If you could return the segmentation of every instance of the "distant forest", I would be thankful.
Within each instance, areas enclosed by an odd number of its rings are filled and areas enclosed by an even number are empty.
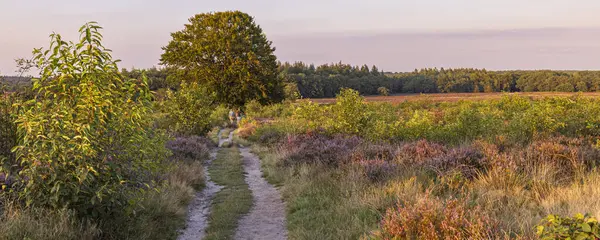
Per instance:
[[[354,66],[342,63],[325,64],[317,66],[300,62],[290,63],[279,63],[279,76],[288,84],[297,86],[298,91],[303,98],[328,98],[335,97],[343,87],[354,89],[365,95],[376,95],[381,94],[381,87],[385,88],[389,94],[413,93],[442,93],[495,92],[549,92],[553,91],[562,92],[591,92],[600,91],[600,71],[558,71],[546,70],[524,71],[488,71],[484,69],[477,69],[467,68],[453,69],[435,68],[415,70],[408,73],[396,73],[384,72],[375,66]],[[165,88],[178,89],[179,83],[168,69],[149,68],[144,70],[149,81],[151,91]],[[9,89],[20,87],[29,82],[29,78],[0,76],[0,82]],[[131,78],[140,78],[142,70],[138,69],[127,70],[123,68],[124,75]]]
[[[581,91],[585,92],[592,91],[600,91],[600,71],[555,71],[547,70],[525,71],[488,71],[484,69],[472,69],[468,68],[454,69],[422,69],[407,73],[383,73],[375,66],[370,68],[366,65],[360,66],[355,66],[339,63],[316,66],[298,62],[291,64],[286,62],[279,65],[280,73],[288,82],[296,84],[301,95],[306,98],[324,98],[335,97],[341,88],[352,88],[364,95],[374,95],[379,94],[378,88],[383,87],[388,89],[390,94],[409,93],[447,93],[490,92],[530,92],[545,91],[570,92]]]

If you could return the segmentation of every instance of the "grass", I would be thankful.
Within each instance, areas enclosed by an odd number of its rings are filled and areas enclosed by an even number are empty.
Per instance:
[[[237,227],[238,219],[249,212],[253,202],[252,194],[248,186],[244,180],[244,172],[242,159],[238,147],[224,148],[219,150],[216,158],[209,169],[209,173],[215,183],[224,187],[214,197],[209,218],[209,225],[206,230],[207,233],[205,239],[211,240],[222,239],[232,239],[235,233]]]
[[[111,215],[110,219],[91,222],[78,218],[73,211],[65,210],[55,210],[40,208],[28,208],[14,202],[0,198],[1,207],[0,212],[0,239],[85,239],[146,239],[151,240],[176,239],[178,235],[178,230],[185,226],[189,204],[197,191],[201,191],[204,186],[204,175],[202,163],[204,159],[186,160],[171,159],[161,164],[159,173],[155,173],[163,180],[152,188],[132,188],[123,193],[124,197],[128,199],[129,205],[117,210]]]
[[[228,128],[226,128],[222,130],[220,138],[223,139],[227,139],[230,133],[231,132],[235,129]]]
[[[219,142],[219,131],[222,129],[218,127],[216,127],[212,129],[207,135],[215,144],[218,144]]]
[[[371,192],[369,184],[358,172],[351,169],[345,170],[330,170],[320,166],[312,166],[306,165],[293,168],[284,168],[276,165],[281,159],[277,152],[265,147],[254,145],[252,150],[261,157],[264,176],[271,184],[279,186],[283,198],[286,203],[288,235],[289,239],[358,239],[377,227],[380,213],[374,209],[372,199],[362,199]]]
[[[550,164],[532,165],[531,170],[519,172],[509,171],[501,167],[490,167],[487,172],[481,172],[472,179],[456,178],[436,174],[417,166],[405,165],[395,170],[392,177],[382,182],[373,182],[366,178],[363,170],[352,165],[347,165],[334,168],[317,165],[284,166],[280,164],[284,157],[277,148],[255,145],[252,150],[263,159],[263,171],[266,178],[271,184],[278,185],[286,202],[289,239],[388,239],[377,235],[383,225],[382,219],[387,216],[405,216],[415,222],[387,222],[389,228],[422,229],[423,224],[430,220],[437,227],[449,226],[450,229],[461,225],[443,225],[440,221],[447,221],[443,224],[464,224],[459,222],[453,222],[452,216],[462,216],[476,226],[467,233],[488,239],[536,239],[535,228],[547,214],[558,214],[564,216],[572,216],[578,213],[589,213],[593,216],[600,216],[600,192],[597,187],[600,182],[600,173],[595,170],[573,175],[570,181],[565,181],[565,176],[558,174],[564,166]],[[429,213],[434,215],[421,216],[419,211],[410,210],[425,207],[425,200],[436,206],[438,210]],[[446,210],[445,205],[455,201],[460,207]],[[499,158],[504,157],[489,153],[488,157]],[[396,210],[397,204],[402,204],[403,208]],[[518,149],[510,149],[518,156]]]

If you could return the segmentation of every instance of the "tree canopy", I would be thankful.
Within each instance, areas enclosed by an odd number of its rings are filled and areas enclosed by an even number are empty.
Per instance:
[[[171,34],[172,39],[167,46],[163,47],[164,52],[161,57],[161,64],[177,69],[178,76],[182,81],[195,82],[204,86],[211,92],[215,93],[216,103],[224,104],[231,107],[243,106],[247,101],[254,100],[264,103],[280,100],[283,96],[283,85],[277,76],[277,65],[274,48],[261,29],[250,15],[239,11],[221,12],[198,14],[189,19],[183,30]]]

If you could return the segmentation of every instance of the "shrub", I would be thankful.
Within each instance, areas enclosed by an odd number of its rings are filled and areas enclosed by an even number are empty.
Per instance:
[[[121,75],[117,66],[117,60],[113,60],[108,50],[101,45],[100,27],[91,22],[80,28],[80,39],[79,43],[65,42],[59,34],[51,34],[51,49],[47,51],[40,49],[34,50],[34,62],[39,63],[40,77],[33,79],[33,89],[37,91],[36,98],[19,105],[22,109],[17,117],[17,128],[21,139],[15,150],[20,163],[23,188],[18,195],[29,205],[59,209],[66,207],[75,210],[82,216],[108,216],[126,203],[122,193],[125,187],[138,184],[137,173],[144,169],[155,169],[157,161],[165,157],[166,151],[161,132],[152,131],[149,105],[151,97],[145,78],[141,80],[127,80]]]
[[[414,204],[408,203],[387,210],[381,222],[381,230],[375,234],[375,238],[380,239],[490,239],[496,227],[492,220],[486,217],[477,207],[473,208],[467,208],[464,203],[454,200],[449,200],[445,202],[425,196],[419,199]]]
[[[544,240],[557,239],[570,239],[593,240],[600,239],[600,225],[596,219],[588,215],[576,214],[573,218],[563,217],[556,215],[550,215],[541,221],[541,224],[537,226],[537,234],[539,238]]]
[[[387,161],[380,159],[364,159],[357,162],[362,169],[368,179],[373,182],[383,182],[393,176],[396,171],[398,166],[394,162]]]
[[[286,165],[317,164],[322,164],[334,167],[349,162],[353,149],[362,141],[356,137],[347,137],[339,136],[329,137],[322,135],[300,135],[298,136],[290,136],[283,141],[287,141],[281,144],[281,149],[284,156],[283,164]]]
[[[251,139],[258,142],[259,143],[265,145],[275,145],[281,142],[285,135],[280,129],[274,127],[267,124],[268,125],[263,125],[258,128],[254,134]]]
[[[446,175],[444,174],[458,171],[464,176],[470,179],[474,178],[478,172],[484,171],[490,165],[483,154],[476,149],[471,147],[460,147],[458,148],[453,148],[444,155],[440,155],[430,159],[426,163],[427,167],[436,171],[440,175]]]
[[[4,172],[11,172],[15,170],[10,168],[16,164],[15,160],[15,156],[12,150],[17,144],[17,131],[14,117],[15,113],[13,109],[12,105],[15,101],[13,96],[7,95],[5,96],[3,91],[0,91],[0,162],[4,162],[4,166],[0,165],[0,173]]]
[[[208,159],[211,147],[214,147],[214,143],[210,140],[206,138],[197,136],[192,136],[190,137],[179,137],[174,140],[167,142],[166,146],[173,153],[172,158],[178,160],[198,161],[202,161]]]
[[[377,90],[379,94],[379,95],[384,96],[389,96],[390,91],[389,90],[388,88],[384,87],[379,87]]]
[[[183,135],[203,135],[209,132],[212,128],[214,124],[218,123],[224,116],[220,116],[222,109],[218,111],[214,111],[211,96],[206,89],[195,83],[188,84],[183,82],[180,89],[176,92],[168,90],[166,100],[160,103],[158,107],[161,111],[165,113],[166,123],[163,123],[164,127],[176,133]]]
[[[357,91],[350,89],[343,89],[336,98],[336,103],[331,108],[332,117],[329,123],[332,128],[326,128],[334,134],[365,134],[361,131],[368,128],[367,127],[370,121],[369,116],[372,112],[367,110],[367,106],[364,99]]]
[[[407,164],[422,164],[428,159],[440,156],[446,153],[447,149],[442,145],[435,143],[430,142],[426,140],[419,140],[419,141],[407,143],[401,146],[396,155],[397,160],[402,163]]]
[[[237,133],[239,137],[244,138],[246,139],[255,134],[256,130],[258,127],[258,122],[252,119],[242,119],[242,120],[239,124],[239,128],[237,129]]]
[[[382,160],[389,161],[393,160],[398,149],[397,145],[385,144],[376,144],[369,142],[365,142],[357,146],[352,154],[353,161],[369,160],[376,159]]]
[[[590,168],[597,165],[598,161],[598,150],[592,148],[589,144],[585,145],[581,140],[559,137],[536,141],[532,143],[521,153],[517,159],[519,165],[523,171],[530,172],[538,166],[543,164],[547,164],[555,166],[555,168],[560,170],[556,175],[565,181],[582,173],[586,168]]]

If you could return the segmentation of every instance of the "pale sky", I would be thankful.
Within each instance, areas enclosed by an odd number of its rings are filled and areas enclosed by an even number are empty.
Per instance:
[[[108,0],[101,1],[79,0],[0,0],[0,74],[14,74],[14,58],[29,57],[34,47],[47,47],[48,35],[54,31],[63,34],[67,39],[76,40],[78,27],[87,21],[97,21],[104,27],[105,45],[113,50],[115,56],[123,60],[121,67],[150,67],[157,64],[162,48],[170,39],[169,33],[182,29],[188,18],[198,13],[228,10],[240,10],[251,14],[277,48],[276,54],[280,60],[324,63],[341,61],[353,64],[375,64],[388,71],[409,71],[415,68],[430,67],[472,67],[494,69],[600,69],[600,1],[596,0],[364,0],[305,0],[299,1],[275,0]]]

